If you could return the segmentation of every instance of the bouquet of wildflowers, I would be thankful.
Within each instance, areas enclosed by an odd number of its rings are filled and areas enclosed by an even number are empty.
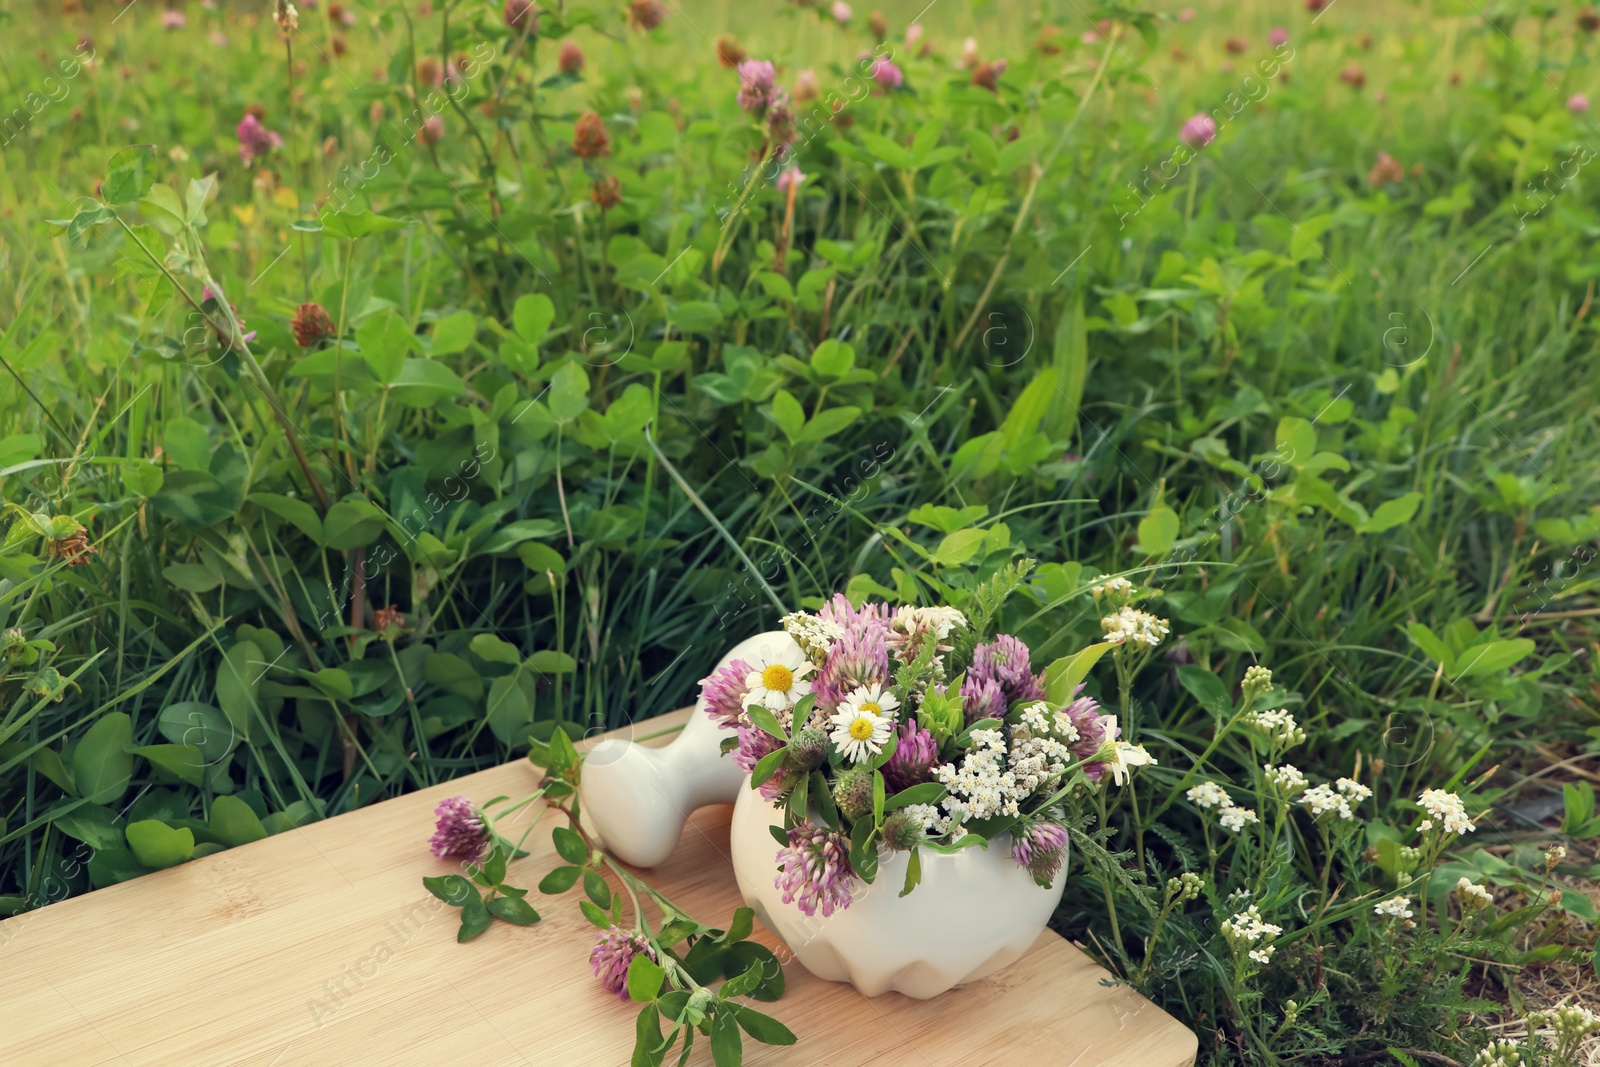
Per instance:
[[[880,848],[910,852],[904,895],[921,880],[920,849],[948,852],[1009,836],[1011,855],[1042,887],[1052,885],[1067,855],[1064,805],[1075,790],[1092,789],[1108,777],[1120,785],[1131,767],[1154,762],[1141,747],[1122,741],[1118,718],[1082,692],[1081,679],[1100,654],[1119,646],[1154,648],[1166,625],[1140,612],[1116,616],[1104,642],[1036,671],[1026,644],[1009,634],[984,635],[966,613],[947,606],[917,607],[852,602],[837,594],[816,613],[795,612],[782,621],[795,646],[765,662],[733,661],[701,681],[708,714],[736,734],[722,743],[763,797],[783,810],[783,827],[773,826],[783,900],[810,916],[849,907],[855,880],[874,881]]]

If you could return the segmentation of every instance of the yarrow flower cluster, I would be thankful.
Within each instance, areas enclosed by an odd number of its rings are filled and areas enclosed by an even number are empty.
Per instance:
[[[1476,826],[1467,816],[1463,801],[1458,794],[1439,789],[1429,789],[1423,790],[1417,802],[1430,817],[1419,824],[1419,830],[1426,832],[1437,824],[1441,825],[1444,833],[1462,835],[1476,830]]]
[[[1374,913],[1378,915],[1396,919],[1410,919],[1414,914],[1411,908],[1411,899],[1407,896],[1398,896],[1378,902],[1374,907]]]
[[[1493,896],[1484,885],[1471,882],[1468,877],[1463,876],[1458,879],[1456,887],[1457,897],[1464,915],[1493,905]]]
[[[1231,806],[1231,798],[1221,786],[1214,782],[1207,781],[1191,788],[1187,791],[1186,795],[1190,802],[1203,809],[1209,809],[1215,807]]]
[[[1223,936],[1237,952],[1242,950],[1250,960],[1263,965],[1269,962],[1275,947],[1270,942],[1284,932],[1281,926],[1263,921],[1258,905],[1252,905],[1223,922],[1220,927]]]
[[[1285,709],[1251,712],[1244,717],[1243,724],[1246,728],[1264,737],[1275,746],[1290,747],[1303,743],[1306,737],[1304,729],[1298,725],[1293,715]]]
[[[1221,808],[1219,812],[1219,822],[1223,829],[1236,833],[1241,833],[1247,824],[1256,824],[1260,821],[1257,812],[1253,809],[1244,808],[1230,803]]]
[[[1341,778],[1332,784],[1321,784],[1308,788],[1297,802],[1306,806],[1315,819],[1331,813],[1341,820],[1354,820],[1353,806],[1371,797],[1371,789],[1348,778]]]
[[[1140,610],[1125,606],[1115,613],[1102,618],[1101,625],[1107,644],[1120,645],[1128,642],[1154,649],[1170,632],[1170,626],[1166,621]]]
[[[973,832],[985,840],[1008,834],[1010,855],[1046,886],[1060,874],[1067,850],[1064,797],[1109,775],[1120,784],[1136,768],[1158,762],[1144,747],[1121,741],[1118,722],[1078,687],[1069,697],[1049,699],[1045,678],[1024,642],[1009,634],[973,635],[968,615],[950,606],[896,607],[873,602],[857,605],[837,594],[817,611],[784,615],[784,637],[768,640],[759,652],[721,666],[701,681],[701,708],[734,738],[723,744],[763,797],[781,808],[787,844],[776,855],[783,900],[810,914],[849,907],[861,878],[852,862],[853,849],[947,849]],[[863,819],[873,827],[866,844],[858,831]]]

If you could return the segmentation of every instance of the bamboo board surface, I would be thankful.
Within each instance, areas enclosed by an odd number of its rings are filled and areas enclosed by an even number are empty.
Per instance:
[[[453,869],[426,852],[434,805],[457,792],[479,801],[502,794],[520,798],[536,789],[539,771],[525,759],[0,921],[0,1065],[7,1067],[333,1067],[337,1065],[626,1065],[630,1058],[636,1008],[600,991],[587,962],[595,931],[576,909],[577,890],[556,899],[529,894],[544,921],[522,929],[498,922],[472,943],[456,944],[456,913],[426,893],[420,878]],[[800,1036],[788,1049],[745,1042],[746,1064],[974,1066],[981,1064],[1178,1067],[1192,1063],[1198,1042],[1188,1029],[1126,987],[1102,985],[1108,974],[1060,936],[1046,930],[1028,955],[991,978],[926,1002],[890,994],[874,999],[808,975],[758,923],[756,935],[783,958],[788,990],[778,1003],[760,1006]],[[646,877],[702,921],[722,925],[739,902],[727,853],[729,806],[696,812],[672,858]],[[507,881],[531,887],[556,862],[545,818],[527,841],[531,856],[514,863]],[[643,733],[683,723],[683,711],[628,729]],[[697,1039],[691,1063],[710,1064],[708,1044]]]

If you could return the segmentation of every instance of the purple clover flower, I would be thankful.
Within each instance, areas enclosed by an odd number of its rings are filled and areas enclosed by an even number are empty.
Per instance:
[[[830,647],[814,687],[817,707],[826,713],[833,713],[850,692],[859,687],[888,684],[890,677],[888,647],[885,639],[886,629],[868,625],[847,633]]]
[[[1116,740],[1120,733],[1120,728],[1107,721],[1112,718],[1103,714],[1097,702],[1091,697],[1078,695],[1084,686],[1081,682],[1075,693],[1076,699],[1063,710],[1078,734],[1078,739],[1067,746],[1079,759],[1087,759],[1099,752],[1106,742]],[[1105,764],[1099,761],[1083,764],[1084,774],[1092,781],[1098,781],[1104,772]]]
[[[724,728],[736,725],[743,712],[743,701],[747,692],[746,679],[753,668],[743,659],[735,659],[700,681],[702,699],[706,702],[706,714]]]
[[[1029,869],[1036,879],[1046,883],[1052,881],[1059,872],[1065,859],[1068,834],[1064,827],[1051,822],[1040,822],[1032,825],[1014,839],[1012,855],[1014,860],[1019,866]]]
[[[1042,679],[1032,674],[1029,662],[1029,650],[1025,644],[1013,636],[1000,634],[991,642],[979,643],[974,649],[972,666],[967,677],[981,682],[992,680],[998,684],[1003,697],[1002,715],[1005,708],[1019,701],[1029,703],[1044,699],[1045,691]]]
[[[246,114],[235,129],[239,142],[239,152],[242,162],[249,166],[257,156],[263,156],[283,144],[283,140],[277,132],[266,129],[254,114]]]
[[[740,80],[738,99],[739,106],[753,115],[761,116],[774,100],[775,68],[770,61],[749,59],[741,62],[737,68]]]
[[[883,767],[885,783],[890,794],[933,779],[933,769],[938,761],[938,745],[932,734],[922,728],[915,719],[909,719],[901,727],[895,752]]]
[[[984,677],[973,671],[969,671],[960,690],[966,724],[970,724],[985,719],[1003,719],[1007,710],[1007,703],[998,681],[991,677]]]
[[[863,634],[873,631],[887,633],[892,613],[886,603],[865,602],[860,609],[856,609],[844,595],[836,593],[818,612],[820,618],[837,624],[844,628],[847,634]]]
[[[478,860],[487,847],[491,837],[491,829],[481,813],[466,797],[457,795],[443,801],[434,809],[437,819],[435,832],[430,841],[430,849],[437,858],[460,858],[472,861]]]
[[[850,906],[855,877],[849,863],[849,841],[842,835],[808,823],[802,823],[788,830],[789,844],[775,855],[781,869],[774,885],[783,891],[782,902],[795,904],[804,915],[814,916],[819,908],[825,918]]]
[[[606,991],[624,1000],[628,1000],[627,979],[628,970],[633,958],[642,954],[655,961],[656,955],[649,942],[632,930],[613,925],[597,935],[597,943],[591,952],[590,960],[593,971]]]

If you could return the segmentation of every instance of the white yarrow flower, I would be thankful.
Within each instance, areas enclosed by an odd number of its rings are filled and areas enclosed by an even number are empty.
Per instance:
[[[1294,765],[1284,764],[1274,768],[1270,765],[1263,765],[1263,771],[1270,782],[1287,794],[1293,794],[1307,787],[1308,781],[1305,777]]]
[[[1456,886],[1456,891],[1464,911],[1473,911],[1493,904],[1493,896],[1484,885],[1471,882],[1467,876],[1461,876]]]
[[[1236,806],[1230,803],[1222,808],[1219,813],[1219,822],[1223,829],[1239,834],[1247,824],[1259,824],[1259,816],[1255,810]]]
[[[1375,914],[1398,919],[1409,919],[1415,914],[1411,909],[1411,899],[1407,896],[1398,896],[1377,903],[1374,907]]]
[[[1155,648],[1170,632],[1170,627],[1166,621],[1150,614],[1131,607],[1123,607],[1116,613],[1102,618],[1101,623],[1106,642],[1113,645],[1119,645],[1129,642]]]
[[[1418,803],[1432,818],[1429,822],[1436,820],[1441,824],[1444,832],[1460,835],[1475,831],[1475,825],[1467,816],[1464,803],[1458,794],[1440,789],[1425,789],[1419,797]]]
[[[1231,805],[1231,799],[1223,788],[1215,782],[1206,781],[1191,788],[1186,792],[1187,798],[1198,807],[1206,809]]]

